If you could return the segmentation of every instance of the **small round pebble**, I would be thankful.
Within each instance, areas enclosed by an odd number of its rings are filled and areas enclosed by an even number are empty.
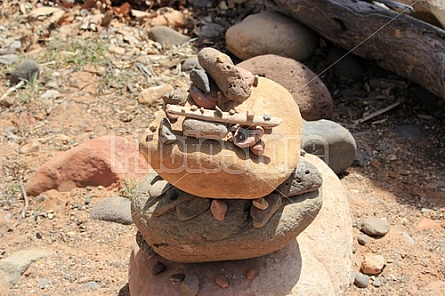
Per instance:
[[[365,233],[372,236],[383,236],[389,232],[390,226],[389,222],[383,219],[375,217],[365,218],[361,226],[361,230]]]
[[[184,274],[178,273],[180,274],[174,274],[170,275],[169,279],[170,279],[171,282],[181,282],[185,279],[186,275]]]
[[[354,281],[355,285],[360,288],[366,288],[369,284],[370,277],[367,275],[361,273],[357,273]]]
[[[162,262],[158,261],[155,265],[152,270],[152,274],[157,275],[164,271],[166,267]]]
[[[194,296],[198,294],[199,290],[199,279],[197,275],[195,274],[187,274],[181,284],[180,289],[181,296]]]
[[[365,234],[360,234],[357,238],[357,240],[360,245],[364,245],[368,243],[369,241],[369,236]]]
[[[227,279],[224,275],[218,275],[215,279],[215,283],[222,288],[227,288],[229,285],[229,283]]]
[[[373,286],[376,287],[380,287],[381,285],[381,280],[379,278],[375,278],[373,282],[372,283]]]
[[[257,270],[253,268],[251,270],[250,268],[247,272],[246,277],[248,280],[252,280],[256,277],[257,273]]]

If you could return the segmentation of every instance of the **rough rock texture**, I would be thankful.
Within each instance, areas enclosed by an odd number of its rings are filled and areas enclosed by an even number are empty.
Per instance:
[[[271,54],[267,54],[254,57],[240,63],[237,66],[244,68],[256,75],[262,76],[272,80],[278,83],[287,89],[292,95],[299,107],[303,119],[310,121],[322,119],[331,119],[333,110],[333,103],[332,98],[327,88],[321,80],[308,68],[303,64],[293,59]]]
[[[269,11],[248,16],[240,23],[229,28],[226,33],[226,41],[228,49],[240,59],[245,60],[259,55],[270,54],[274,54],[292,58],[299,61],[304,61],[310,58],[310,57],[318,45],[318,35],[311,30],[300,23],[280,13]]]
[[[135,242],[132,247],[129,271],[129,287],[132,296],[145,295],[180,295],[180,283],[173,283],[169,280],[170,275],[180,273],[197,275],[200,282],[200,295],[213,295],[218,296],[229,295],[340,295],[348,288],[350,275],[352,248],[352,232],[348,201],[341,183],[333,172],[319,158],[309,155],[307,157],[323,174],[324,183],[321,189],[323,197],[323,207],[311,225],[294,240],[280,251],[264,256],[246,260],[192,264],[184,264],[171,262],[155,254],[150,255],[140,250]],[[230,280],[230,284],[226,289],[222,289],[214,283],[215,277],[224,273]],[[162,261],[166,266],[166,271],[156,276],[151,275],[150,270],[158,261]],[[256,275],[253,280],[246,280],[247,273],[251,270],[257,270]]]
[[[111,197],[101,201],[101,202],[96,205],[94,205],[91,211],[91,218],[104,221],[119,223],[125,225],[129,225],[133,223],[131,215],[131,203],[129,199],[117,196],[115,197]]]
[[[151,39],[164,45],[177,45],[182,44],[187,42],[190,38],[166,26],[153,26],[148,32],[148,37]]]
[[[151,173],[142,182],[132,199],[132,213],[134,222],[145,239],[155,252],[170,260],[180,262],[202,262],[245,259],[263,255],[279,250],[292,240],[312,222],[322,205],[322,195],[317,191],[301,195],[294,198],[281,198],[275,194],[270,194],[281,199],[281,203],[276,203],[278,210],[267,218],[268,222],[260,228],[261,216],[253,220],[248,215],[252,200],[226,199],[227,209],[224,221],[219,221],[213,217],[211,210],[207,209],[192,219],[185,221],[180,221],[174,211],[170,211],[161,216],[156,214],[162,208],[169,208],[169,204],[177,203],[181,196],[174,200],[167,198],[149,199],[148,191],[155,177]],[[184,199],[182,206],[191,201]]]
[[[37,261],[51,254],[51,252],[46,250],[22,250],[12,254],[6,258],[0,260],[0,278],[3,278],[8,284],[10,288],[18,281],[20,277],[27,269],[32,263]]]
[[[290,197],[308,192],[314,191],[319,188],[322,184],[323,180],[321,172],[312,164],[304,160],[304,158],[300,158],[300,160],[296,168],[289,178],[278,187],[276,191],[283,196]]]
[[[29,179],[25,186],[26,193],[31,196],[36,196],[43,192],[52,189],[56,189],[60,191],[69,191],[75,187],[96,186],[101,185],[106,187],[111,186],[116,186],[122,182],[131,180],[136,181],[142,178],[148,171],[149,166],[143,157],[139,155],[137,145],[122,137],[115,137],[106,136],[93,139],[67,151],[60,153],[41,166]]]
[[[260,78],[257,87],[252,87],[252,95],[244,102],[235,109],[240,113],[244,113],[248,110],[252,110],[257,114],[266,114],[283,119],[283,123],[272,129],[266,131],[262,138],[265,144],[264,154],[260,156],[253,155],[247,148],[242,149],[227,141],[206,140],[182,137],[182,118],[172,125],[173,132],[178,140],[172,144],[167,145],[158,143],[159,134],[155,132],[153,141],[140,143],[140,151],[161,177],[180,189],[196,196],[218,198],[249,198],[253,199],[266,196],[289,177],[299,161],[301,137],[301,126],[302,122],[298,107],[289,92],[275,82],[265,78]],[[164,116],[164,112],[160,111],[152,124],[157,127]]]
[[[341,173],[351,166],[355,158],[357,148],[355,140],[351,133],[345,128],[339,124],[331,121],[322,119],[317,121],[305,121],[303,124],[303,131],[302,148],[307,152],[318,156],[324,160],[335,173],[339,174]]]
[[[213,79],[224,96],[229,99],[239,102],[242,102],[250,96],[251,90],[241,74],[236,68],[229,56],[213,48],[203,48],[198,54],[198,59],[199,63],[202,67]]]

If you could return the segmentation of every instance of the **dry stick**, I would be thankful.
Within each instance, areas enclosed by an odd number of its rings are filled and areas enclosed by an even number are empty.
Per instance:
[[[400,105],[400,102],[398,101],[382,109],[376,111],[363,117],[362,118],[355,121],[354,124],[359,124],[369,120],[382,114]]]
[[[21,193],[24,199],[24,206],[19,216],[13,226],[12,229],[14,229],[19,225],[21,220],[25,218],[29,203],[29,200],[25,190],[24,186],[22,182],[20,182],[20,185]]]
[[[179,198],[171,203],[161,207],[160,208],[155,210],[152,214],[153,217],[159,217],[176,208],[176,206],[182,203],[193,199],[198,197],[192,196],[186,196],[188,197]]]
[[[25,81],[21,80],[23,81],[21,81],[16,85],[12,87],[11,87],[1,96],[0,101],[0,102],[4,100],[9,94],[15,91],[19,88],[20,88],[24,85]]]
[[[257,115],[248,112],[245,114],[234,113],[233,115],[228,112],[221,111],[217,110],[205,109],[198,109],[194,110],[190,108],[174,105],[166,104],[166,111],[167,113],[199,119],[226,123],[233,124],[262,126],[265,128],[271,128],[277,126],[282,123],[282,118],[277,117],[273,117],[266,115]]]

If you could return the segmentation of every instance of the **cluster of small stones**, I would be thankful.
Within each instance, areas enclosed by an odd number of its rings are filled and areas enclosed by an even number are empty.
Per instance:
[[[182,93],[173,92],[164,97],[164,109],[166,116],[161,121],[159,126],[152,125],[147,140],[151,141],[154,137],[153,133],[158,132],[159,140],[164,144],[173,144],[177,139],[172,130],[171,124],[176,123],[180,116],[186,117],[182,123],[183,134],[188,137],[229,141],[241,149],[247,148],[255,155],[263,155],[265,144],[262,138],[265,129],[270,129],[281,124],[282,119],[268,114],[257,115],[250,109],[244,115],[237,112],[236,107],[250,97],[251,93],[250,88],[257,86],[258,78],[249,71],[234,65],[230,57],[213,48],[204,48],[198,54],[198,60],[202,69],[194,69],[190,71],[191,84],[188,97]],[[185,221],[196,216],[210,208],[211,212],[217,221],[223,221],[227,210],[227,205],[224,201],[217,199],[212,200],[201,198],[196,198],[192,195],[178,189],[180,198],[174,196],[175,201],[164,208],[159,209],[153,216],[159,216],[175,209],[179,219]],[[281,196],[277,194],[271,194],[267,196],[252,200],[252,206],[250,214],[253,219],[254,227],[259,228],[263,227],[281,205]],[[309,191],[295,190],[290,196],[304,193]],[[284,190],[289,192],[290,186]],[[289,179],[295,178],[295,173]]]
[[[171,124],[176,122],[181,115],[185,117],[182,124],[183,134],[189,137],[230,141],[240,148],[249,148],[254,155],[263,155],[265,142],[261,140],[265,130],[281,124],[281,118],[273,117],[267,114],[258,115],[249,109],[244,115],[237,112],[236,107],[250,97],[251,93],[250,87],[255,87],[258,79],[250,72],[234,65],[228,56],[212,48],[205,48],[198,53],[198,60],[203,69],[194,69],[190,72],[191,84],[188,97],[174,92],[164,98],[166,116],[161,122],[160,126],[151,126],[149,130],[153,133],[158,130],[159,138],[163,144],[171,144],[176,141],[176,137],[172,131]],[[152,139],[154,135],[149,135],[148,140]],[[187,102],[190,106],[185,106]]]

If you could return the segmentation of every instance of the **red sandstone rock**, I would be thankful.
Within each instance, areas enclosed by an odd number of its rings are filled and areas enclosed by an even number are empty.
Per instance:
[[[50,189],[56,189],[60,191],[69,191],[75,187],[96,186],[113,187],[123,183],[125,181],[137,181],[147,174],[149,170],[149,166],[145,159],[139,154],[137,144],[122,137],[105,136],[88,141],[74,148],[57,155],[41,166],[29,179],[25,186],[26,193],[31,196],[36,196]]]

